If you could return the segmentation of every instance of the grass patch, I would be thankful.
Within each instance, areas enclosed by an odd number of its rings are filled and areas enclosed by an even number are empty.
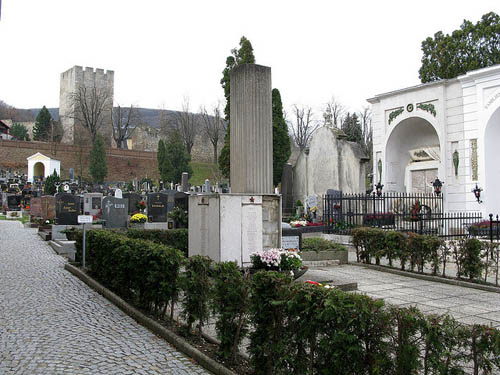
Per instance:
[[[210,179],[212,184],[217,174],[218,169],[216,164],[211,163],[197,162],[191,162],[190,165],[193,170],[193,174],[189,180],[190,184],[194,186],[198,186],[203,185],[206,179]]]
[[[24,223],[29,222],[30,218],[30,216],[28,215],[23,215],[22,217],[15,219],[7,219],[6,215],[0,215],[0,220],[17,221],[19,221],[24,224]]]

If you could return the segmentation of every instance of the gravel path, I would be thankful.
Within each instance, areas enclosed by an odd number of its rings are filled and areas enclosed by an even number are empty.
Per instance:
[[[63,269],[65,260],[54,253],[50,247],[38,237],[35,229],[24,229],[19,222],[0,221],[0,374],[199,374],[210,374],[163,340],[141,326],[108,301]]]

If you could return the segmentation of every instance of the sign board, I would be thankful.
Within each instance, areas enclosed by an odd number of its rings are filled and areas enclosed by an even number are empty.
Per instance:
[[[78,215],[78,224],[92,224],[93,220],[93,216],[89,215]]]
[[[282,236],[282,246],[280,246],[284,249],[300,249],[300,237],[298,236]]]

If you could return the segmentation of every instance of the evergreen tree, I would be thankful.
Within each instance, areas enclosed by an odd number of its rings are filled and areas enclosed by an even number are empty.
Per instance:
[[[191,176],[193,172],[189,164],[191,157],[187,152],[181,134],[177,129],[171,132],[167,141],[164,145],[164,150],[163,159],[161,163],[162,166],[160,170],[161,176],[164,183],[168,182],[179,183],[181,182],[181,177],[183,172],[187,172]]]
[[[440,31],[435,34],[433,38],[429,37],[422,42],[422,47],[423,56],[421,60],[422,65],[418,72],[422,83],[434,81],[441,79],[452,79],[469,71],[494,65],[500,63],[500,16],[493,12],[490,12],[482,16],[481,20],[474,25],[472,22],[465,20],[458,30],[453,31],[451,34],[444,34]]]
[[[10,130],[9,134],[16,138],[17,140],[22,141],[30,141],[27,128],[23,125],[18,123],[14,123]]]
[[[90,173],[92,177],[94,182],[99,183],[99,184],[104,182],[104,179],[107,175],[107,160],[103,137],[101,135],[97,134],[94,141],[93,146],[91,150],[89,155],[90,163]]]
[[[283,110],[281,98],[279,90],[275,88],[272,91],[272,114],[273,136],[273,182],[275,187],[280,183],[283,169],[291,154],[291,147],[289,134],[287,125],[283,116]]]
[[[165,143],[161,138],[158,143],[157,157],[158,167],[159,172],[162,180],[166,183],[166,180],[163,180],[163,179],[165,172]]]
[[[35,124],[33,130],[33,139],[36,141],[47,141],[50,139],[51,123],[52,118],[49,112],[44,105],[36,117]]]
[[[60,182],[60,179],[55,170],[54,170],[53,174],[47,177],[47,178],[44,185],[44,194],[47,195],[54,195],[57,191],[56,185],[55,184]]]
[[[350,114],[348,112],[342,124],[342,130],[347,136],[347,140],[361,144],[363,144],[363,134],[360,122],[356,113]]]
[[[224,110],[225,118],[228,124],[226,134],[224,138],[224,144],[219,157],[219,167],[221,172],[224,177],[229,178],[230,176],[230,123],[229,125],[230,117],[230,74],[233,68],[241,64],[251,63],[255,63],[255,57],[253,53],[253,48],[250,41],[243,36],[240,40],[240,48],[236,50],[236,48],[231,51],[231,55],[226,58],[226,66],[223,72],[223,77],[221,80],[221,84],[224,90],[224,94],[226,101],[226,105]]]

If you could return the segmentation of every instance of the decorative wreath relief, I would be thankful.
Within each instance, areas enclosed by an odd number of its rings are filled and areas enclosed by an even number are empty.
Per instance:
[[[414,105],[412,104],[408,104],[406,108],[406,109],[408,112],[412,112],[414,109]]]
[[[418,105],[417,103],[417,108],[421,110],[429,112],[431,114],[435,117],[436,117],[436,112],[435,107],[433,104],[429,103],[427,104],[419,103]]]
[[[389,118],[388,122],[390,125],[392,121],[398,116],[404,112],[404,108],[400,108],[398,109],[393,111],[389,114]]]

